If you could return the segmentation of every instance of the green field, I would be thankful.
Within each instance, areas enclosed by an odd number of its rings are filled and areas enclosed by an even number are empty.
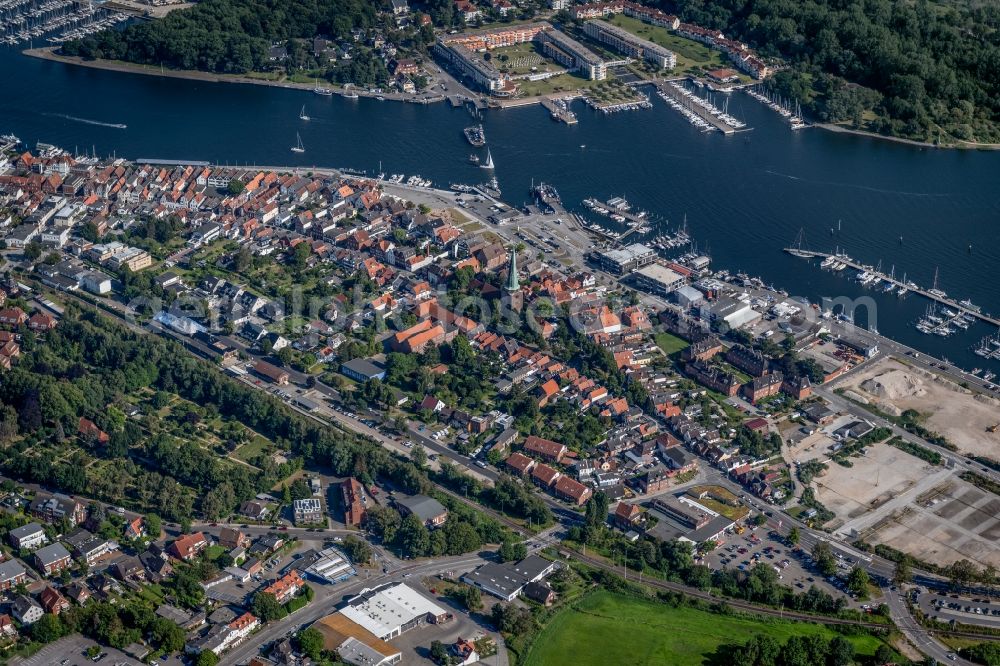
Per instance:
[[[782,642],[794,635],[819,634],[832,639],[834,631],[818,625],[786,622],[763,622],[737,616],[725,616],[685,607],[675,608],[664,604],[598,591],[555,616],[537,638],[523,662],[524,666],[560,666],[568,663],[574,666],[605,666],[609,664],[689,666],[701,666],[717,663],[712,654],[723,644],[743,643],[756,633],[767,634]],[[880,643],[878,638],[870,636],[848,637],[860,655],[873,655]]]
[[[655,335],[655,343],[661,348],[665,354],[670,355],[674,354],[688,347],[689,343],[681,338],[672,334],[663,332]]]

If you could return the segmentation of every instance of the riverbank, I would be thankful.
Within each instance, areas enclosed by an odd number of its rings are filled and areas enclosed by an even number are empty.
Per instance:
[[[79,57],[64,56],[55,52],[57,47],[43,47],[23,50],[22,54],[39,59],[109,71],[217,83],[248,84],[312,92],[316,84],[305,82],[301,83],[287,80],[278,81],[249,76],[232,74],[223,74],[190,70],[161,69],[154,66],[111,60],[89,60]],[[448,99],[442,95],[415,95],[388,92],[374,93],[355,87],[349,91],[359,97],[380,98],[388,100],[422,104],[437,103]],[[334,89],[336,94],[346,97],[348,91],[341,89]]]

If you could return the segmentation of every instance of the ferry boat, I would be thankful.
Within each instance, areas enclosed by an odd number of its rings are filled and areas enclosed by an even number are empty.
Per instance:
[[[468,142],[475,147],[483,147],[486,143],[485,135],[482,124],[465,128],[463,132]]]
[[[543,182],[533,187],[532,194],[541,202],[549,205],[556,204],[561,204],[561,198],[557,190],[553,186]]]

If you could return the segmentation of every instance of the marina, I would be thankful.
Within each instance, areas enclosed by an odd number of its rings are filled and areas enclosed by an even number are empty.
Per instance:
[[[13,46],[48,36],[45,40],[52,44],[59,44],[72,39],[79,39],[126,21],[130,18],[127,14],[110,9],[106,6],[78,0],[49,0],[42,2],[35,0],[8,0],[0,4],[0,42]]]
[[[791,129],[795,130],[807,128],[809,126],[802,117],[799,103],[796,101],[793,109],[788,101],[776,97],[772,97],[764,88],[750,87],[744,88],[745,92],[753,98],[777,113],[788,122]]]
[[[749,131],[746,123],[737,119],[728,113],[728,96],[724,109],[720,109],[711,102],[685,87],[683,83],[673,81],[657,85],[658,95],[673,108],[678,111],[694,125],[704,131],[718,130],[726,135],[732,135],[739,131]]]
[[[938,288],[936,279],[932,288],[924,288],[912,281],[904,281],[883,273],[874,267],[857,262],[845,253],[834,254],[804,249],[800,247],[791,246],[784,248],[785,252],[794,256],[804,258],[821,258],[824,262],[830,259],[831,265],[837,264],[857,271],[857,280],[864,285],[876,285],[880,282],[894,287],[897,293],[915,293],[931,300],[937,304],[950,309],[958,315],[966,315],[970,318],[1000,327],[1000,320],[988,314],[969,300],[956,301]]]

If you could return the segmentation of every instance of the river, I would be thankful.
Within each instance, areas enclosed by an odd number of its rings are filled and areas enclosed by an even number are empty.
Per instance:
[[[981,338],[998,332],[980,323],[947,339],[922,335],[911,326],[929,302],[913,295],[902,300],[867,291],[848,279],[849,270],[837,275],[780,251],[804,228],[807,247],[828,251],[838,246],[854,257],[930,287],[937,267],[940,288],[959,298],[969,298],[987,311],[1000,314],[1000,153],[929,149],[813,129],[792,132],[778,116],[743,93],[733,93],[729,111],[746,120],[753,131],[730,137],[700,133],[654,95],[652,109],[603,116],[575,103],[580,122],[574,126],[556,124],[540,106],[487,112],[483,122],[505,200],[517,205],[526,199],[532,179],[554,183],[569,207],[582,211],[582,198],[622,196],[675,226],[685,217],[700,249],[710,252],[715,267],[750,273],[792,293],[810,298],[871,295],[878,302],[877,327],[884,334],[970,369],[989,365],[970,351]],[[105,71],[26,57],[5,46],[0,51],[0,132],[13,132],[32,146],[36,140],[126,157],[204,160],[225,164],[277,164],[351,167],[375,172],[419,174],[440,186],[482,180],[483,172],[466,161],[471,149],[460,132],[472,120],[467,111],[440,104],[424,106],[366,99],[352,100],[261,86],[203,82]],[[299,132],[307,152],[289,152]],[[310,122],[297,118],[304,103]]]

